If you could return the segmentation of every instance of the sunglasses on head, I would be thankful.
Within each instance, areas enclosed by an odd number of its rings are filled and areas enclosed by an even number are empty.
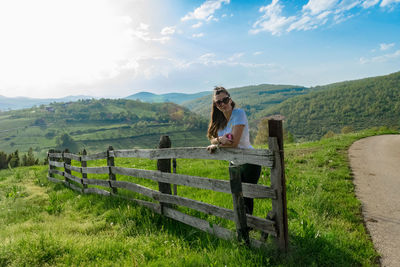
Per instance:
[[[226,97],[221,100],[218,100],[214,102],[219,106],[223,103],[225,104],[229,104],[228,103],[230,99],[230,97],[226,96],[228,97]]]

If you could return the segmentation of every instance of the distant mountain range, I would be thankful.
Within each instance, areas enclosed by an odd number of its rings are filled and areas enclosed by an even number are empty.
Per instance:
[[[19,109],[30,108],[36,105],[37,106],[42,105],[42,104],[46,105],[53,102],[67,102],[76,101],[80,99],[90,99],[93,97],[81,95],[75,96],[69,96],[61,98],[56,98],[42,99],[38,98],[18,97],[9,97],[1,96],[0,94],[0,111],[13,110]]]
[[[182,103],[202,97],[206,95],[211,95],[212,91],[202,91],[204,92],[195,93],[191,94],[179,93],[153,94],[155,93],[145,92],[141,92],[125,97],[125,99],[138,100],[149,103],[154,103],[171,102],[177,104],[182,104]]]

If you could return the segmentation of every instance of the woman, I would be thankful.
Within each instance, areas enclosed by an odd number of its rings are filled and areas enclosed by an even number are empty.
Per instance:
[[[212,153],[219,147],[246,148],[253,148],[250,143],[248,122],[245,112],[239,108],[235,108],[235,102],[231,99],[228,91],[223,87],[215,87],[213,94],[213,101],[211,113],[211,117],[207,134],[211,144],[207,149]],[[257,184],[261,171],[261,166],[252,164],[246,164],[238,165],[232,162],[231,161],[230,166],[233,165],[240,169],[241,178],[241,182]],[[244,198],[246,209],[246,213],[251,214],[253,213],[253,198]]]

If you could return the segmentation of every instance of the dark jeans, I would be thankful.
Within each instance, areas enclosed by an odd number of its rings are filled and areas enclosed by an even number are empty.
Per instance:
[[[241,180],[243,182],[248,183],[257,184],[260,177],[261,171],[261,166],[253,164],[248,164],[238,165],[237,168],[240,168]],[[252,198],[248,198],[244,197],[244,202],[246,209],[246,213],[249,214],[253,214],[254,201]],[[232,166],[232,164],[229,165]]]

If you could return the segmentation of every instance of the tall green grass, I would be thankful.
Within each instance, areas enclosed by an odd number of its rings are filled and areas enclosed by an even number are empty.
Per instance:
[[[387,129],[373,129],[361,132],[341,135],[315,142],[286,145],[285,151],[290,247],[289,254],[281,255],[270,240],[267,250],[250,249],[234,242],[224,241],[185,225],[161,216],[145,208],[125,200],[93,195],[81,195],[63,186],[46,181],[47,167],[35,166],[0,171],[0,257],[0,266],[172,266],[334,266],[377,265],[378,256],[363,225],[359,202],[356,198],[347,156],[347,149],[356,140],[367,136],[394,132]],[[178,173],[182,173],[228,180],[227,162],[195,160],[178,160]],[[178,186],[178,194],[228,208],[233,206],[230,195]],[[155,169],[155,161],[118,159],[116,165],[148,169]],[[255,215],[265,217],[271,206],[269,200],[255,200]],[[234,230],[234,225],[227,221],[181,208],[187,212]],[[119,181],[133,179],[150,187],[157,188],[155,183],[141,179],[118,176]],[[268,171],[264,170],[260,183],[267,184]],[[91,164],[105,164],[99,161]],[[260,235],[252,232],[253,237]]]

